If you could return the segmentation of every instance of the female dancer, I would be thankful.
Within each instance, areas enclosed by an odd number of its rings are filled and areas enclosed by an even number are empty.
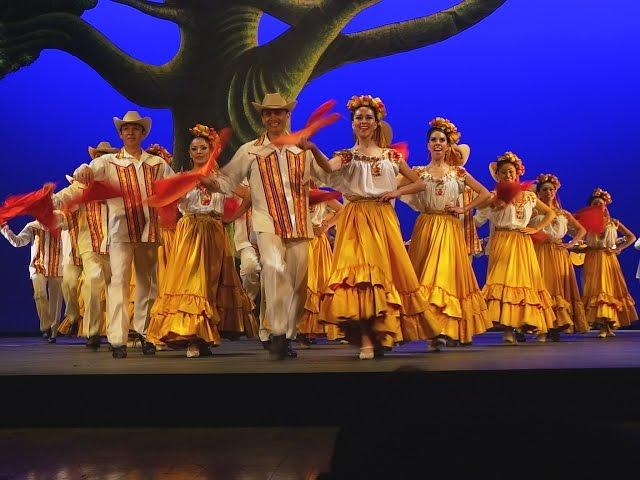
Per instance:
[[[483,292],[488,308],[489,319],[504,329],[504,342],[515,344],[514,329],[544,333],[554,326],[555,315],[552,308],[552,300],[545,286],[530,235],[544,228],[555,218],[555,214],[548,206],[538,199],[535,193],[528,191],[519,191],[511,201],[505,202],[496,196],[489,205],[479,211],[478,215],[481,220],[485,216],[490,220],[492,233],[489,244],[489,259],[486,283]],[[489,165],[492,175],[498,182],[519,183],[520,176],[524,173],[524,164],[518,156],[511,152],[507,152]],[[536,227],[528,227],[534,208],[545,216]]]
[[[596,205],[604,207],[605,221],[605,228],[602,234],[587,233],[586,240],[588,248],[585,257],[583,269],[583,301],[586,313],[587,321],[594,326],[600,327],[599,338],[603,338],[615,336],[613,330],[617,328],[627,326],[638,319],[635,303],[628,290],[617,256],[626,248],[634,243],[636,239],[635,235],[619,221],[611,218],[607,207],[612,203],[612,197],[608,192],[600,188],[595,188],[588,201],[588,205]],[[616,245],[618,231],[627,237],[622,244]]]
[[[425,186],[416,194],[403,197],[409,205],[421,213],[417,219],[413,230],[408,253],[421,285],[427,290],[429,303],[428,312],[440,325],[440,340],[447,339],[464,344],[471,344],[473,335],[484,333],[493,324],[487,317],[487,308],[470,263],[461,220],[457,215],[464,214],[490,198],[491,194],[462,167],[451,167],[446,160],[456,149],[460,134],[454,124],[445,119],[439,117],[430,121],[430,127],[427,133],[427,147],[430,157],[429,165],[415,168]],[[465,190],[469,186],[476,194],[474,199],[463,206],[459,205],[460,196]]]
[[[257,328],[252,312],[252,304],[241,286],[221,217],[223,212],[224,194],[209,192],[202,184],[190,191],[179,201],[178,208],[183,215],[177,225],[173,249],[169,255],[165,278],[160,287],[159,295],[152,309],[147,337],[155,343],[164,343],[173,348],[187,347],[187,358],[211,354],[209,345],[219,345],[221,335],[236,338],[241,335],[254,336]],[[194,170],[203,168],[214,149],[220,148],[220,139],[214,129],[199,124],[189,130],[194,137],[188,147]]]
[[[398,341],[434,337],[440,330],[439,324],[427,316],[427,291],[419,283],[403,243],[398,221],[391,200],[407,192],[416,183],[423,185],[417,174],[410,169],[399,152],[389,147],[391,133],[389,125],[382,121],[386,111],[382,100],[366,95],[352,97],[347,106],[350,111],[355,140],[354,147],[336,152],[330,161],[313,143],[303,138],[299,147],[311,150],[319,165],[328,172],[333,172],[329,181],[330,186],[342,192],[348,202],[339,217],[330,276],[321,301],[320,316],[322,321],[340,326],[345,332],[349,341],[360,345],[360,359],[370,359],[383,352],[382,347],[390,348]],[[414,183],[397,189],[396,176],[399,172]]]
[[[320,323],[319,316],[321,295],[331,272],[331,266],[333,254],[327,233],[329,229],[337,223],[339,214],[343,207],[341,203],[333,199],[312,204],[310,199],[310,212],[314,229],[314,237],[309,244],[307,290],[307,297],[302,315],[297,324],[298,338],[304,343],[311,343],[315,337],[326,335],[330,341],[340,337],[338,329],[333,325]]]
[[[561,185],[558,177],[552,174],[540,174],[537,179],[536,192],[539,199],[546,205],[553,210],[556,215],[555,219],[541,230],[547,237],[539,241],[534,241],[534,247],[547,290],[551,296],[553,309],[556,316],[553,328],[549,328],[549,335],[552,341],[558,342],[561,331],[577,332],[581,333],[589,330],[589,326],[586,321],[584,309],[579,291],[574,268],[569,255],[569,250],[581,242],[587,232],[574,217],[567,211],[561,208],[557,195],[557,191]],[[544,214],[534,211],[530,226],[537,226],[544,218]],[[573,233],[571,241],[567,243],[562,243],[570,228]],[[542,332],[538,337],[538,341],[546,341],[546,335]]]

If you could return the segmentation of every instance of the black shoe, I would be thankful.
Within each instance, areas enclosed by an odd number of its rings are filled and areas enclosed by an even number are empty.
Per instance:
[[[142,344],[142,351],[144,355],[155,355],[156,353],[156,346],[152,343],[145,340]]]
[[[49,344],[55,344],[57,341],[56,337],[52,336],[47,339],[49,340],[47,340]]]
[[[140,342],[143,355],[155,355],[156,353],[156,348],[154,344],[150,342],[147,341],[145,337],[141,334],[137,332],[137,337]]]
[[[516,329],[514,333],[516,341],[519,343],[525,343],[526,341],[526,334],[521,331],[517,330]]]
[[[273,335],[271,339],[271,344],[269,350],[269,356],[270,360],[283,360],[287,355],[287,351],[288,349],[286,335]]]
[[[96,335],[97,336],[92,336],[88,338],[86,345],[86,348],[96,351],[100,348],[100,336]]]
[[[201,357],[213,356],[213,353],[209,345],[205,343],[201,343],[199,346],[200,356]]]
[[[296,351],[292,348],[291,343],[292,343],[290,339],[286,339],[286,351],[285,356],[288,358],[297,358],[298,355]]]
[[[123,346],[113,347],[112,345],[112,357],[117,359],[122,358],[126,358],[127,356],[127,349],[126,345],[121,345]]]
[[[70,327],[67,334],[69,336],[76,336],[78,335],[79,327],[79,321],[75,321]]]
[[[374,348],[374,358],[383,358],[385,354],[385,349],[383,346],[379,345],[375,345]]]
[[[550,330],[549,335],[550,340],[553,342],[560,342],[560,332],[561,331],[553,329],[555,330]]]
[[[271,340],[263,341],[261,339],[261,343],[264,350],[270,350],[271,342]]]
[[[49,328],[48,329],[42,332],[42,338],[46,340],[50,338],[52,334],[52,330],[53,329]]]

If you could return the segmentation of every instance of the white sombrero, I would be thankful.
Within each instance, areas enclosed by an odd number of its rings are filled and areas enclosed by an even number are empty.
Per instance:
[[[141,117],[137,111],[129,111],[123,116],[122,120],[116,117],[113,117],[113,121],[119,134],[122,126],[126,124],[136,124],[141,126],[144,131],[143,136],[143,140],[149,133],[151,128],[152,122],[151,117]]]
[[[251,102],[258,112],[261,112],[266,109],[280,109],[289,111],[289,112],[293,110],[297,104],[297,101],[295,100],[288,102],[284,99],[280,93],[276,92],[277,93],[267,93],[264,97],[262,103]]]

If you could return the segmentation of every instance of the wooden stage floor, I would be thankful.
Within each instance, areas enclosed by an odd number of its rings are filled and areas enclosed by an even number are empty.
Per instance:
[[[343,345],[321,345],[299,350],[299,359],[272,362],[256,340],[227,341],[208,358],[186,359],[182,351],[164,351],[151,358],[134,349],[125,360],[113,360],[105,345],[99,352],[88,351],[81,340],[61,338],[54,346],[34,337],[0,338],[0,374],[2,406],[0,410],[0,455],[11,460],[0,467],[0,478],[70,478],[311,478],[303,474],[315,468],[333,473],[325,479],[412,479],[443,475],[447,478],[545,478],[551,471],[567,478],[632,478],[622,472],[635,467],[640,441],[640,331],[620,331],[615,338],[597,339],[595,331],[585,335],[564,335],[560,343],[537,343],[532,337],[518,346],[502,345],[500,333],[490,333],[476,338],[473,346],[427,353],[424,341],[403,345],[381,360],[359,361],[356,348]]]
[[[390,372],[415,369],[431,372],[565,369],[640,368],[640,331],[618,331],[616,338],[598,339],[595,332],[579,335],[563,335],[560,343],[538,343],[532,335],[524,344],[508,345],[502,343],[500,334],[491,332],[475,338],[473,346],[448,348],[440,352],[427,352],[426,342],[415,342],[397,347],[382,359],[363,361],[357,360],[357,349],[347,345],[313,345],[307,348],[298,348],[299,358],[275,362],[268,360],[268,355],[256,340],[225,341],[222,346],[215,348],[213,357],[186,359],[183,351],[160,351],[154,356],[143,356],[139,349],[129,349],[129,356],[125,359],[114,360],[104,343],[98,353],[87,350],[82,339],[59,337],[58,344],[49,344],[36,337],[0,337],[0,375],[60,375],[187,374],[230,374],[289,373],[293,374]]]
[[[595,331],[584,335],[564,335],[560,343],[538,343],[531,336],[525,344],[504,345],[498,332],[476,337],[472,346],[427,353],[424,341],[403,345],[381,359],[361,361],[356,358],[357,350],[347,345],[317,345],[298,350],[299,358],[273,362],[255,339],[227,342],[215,349],[212,357],[186,359],[183,351],[162,351],[153,356],[143,356],[140,350],[130,349],[127,359],[114,359],[104,344],[98,352],[87,351],[81,339],[62,339],[51,345],[36,337],[0,338],[0,379],[5,393],[4,408],[0,409],[0,426],[23,427],[141,427],[334,426],[361,419],[391,405],[409,405],[409,409],[435,410],[473,421],[480,414],[501,417],[527,410],[529,416],[549,417],[549,412],[562,416],[568,408],[575,415],[595,415],[604,420],[640,421],[640,331],[620,331],[615,338],[597,339]],[[43,394],[52,395],[51,403],[43,402]],[[127,408],[113,398],[124,398]]]

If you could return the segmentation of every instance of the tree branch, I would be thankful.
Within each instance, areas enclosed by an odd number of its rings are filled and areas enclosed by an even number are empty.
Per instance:
[[[352,34],[343,34],[337,37],[331,45],[325,51],[314,70],[311,78],[317,77],[344,64],[382,57],[423,47],[442,41],[476,24],[488,16],[503,4],[507,0],[464,0],[454,7],[420,18],[388,25]]]
[[[111,41],[89,24],[75,15],[64,13],[48,13],[25,21],[3,24],[4,30],[0,38],[0,53],[4,52],[17,55],[20,49],[26,54],[37,56],[42,49],[59,49],[77,57],[91,67],[117,90],[135,103],[158,108],[167,106],[162,100],[170,98],[171,83],[167,78],[167,74],[171,72],[171,63],[158,67],[136,60],[115,46]]]
[[[325,0],[321,5],[309,10],[303,18],[294,26],[268,44],[263,47],[263,55],[267,58],[280,58],[280,65],[274,68],[272,73],[277,73],[279,69],[287,77],[287,83],[293,83],[303,85],[308,79],[314,67],[327,47],[332,44],[346,24],[361,11],[381,0]]]
[[[315,8],[321,6],[325,3],[324,0],[302,0],[295,2],[288,0],[250,0],[244,3],[248,6],[256,8],[292,26],[296,25],[306,15]]]
[[[154,17],[160,19],[169,20],[177,23],[181,23],[181,19],[184,19],[184,9],[176,6],[168,6],[164,4],[142,0],[111,0],[112,2],[129,6]]]

